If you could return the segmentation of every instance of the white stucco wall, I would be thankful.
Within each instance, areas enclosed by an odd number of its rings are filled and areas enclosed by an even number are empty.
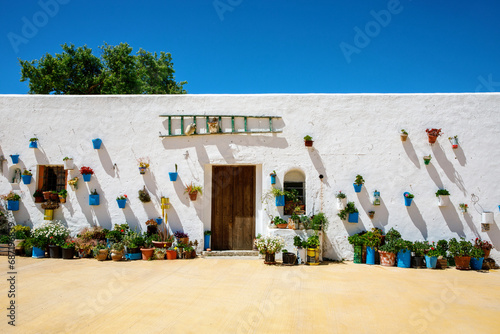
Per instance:
[[[308,214],[324,211],[331,223],[325,234],[323,256],[334,259],[352,258],[352,250],[345,237],[361,230],[379,226],[385,231],[395,226],[407,240],[434,240],[462,236],[470,239],[480,236],[500,248],[500,234],[498,229],[500,196],[497,186],[500,174],[500,150],[497,144],[500,135],[499,94],[311,94],[307,95],[196,95],[174,96],[42,96],[0,95],[0,155],[5,155],[0,183],[0,195],[14,189],[22,194],[21,208],[14,215],[17,222],[29,224],[43,221],[43,210],[32,200],[38,174],[31,185],[10,184],[8,179],[14,167],[8,155],[20,154],[20,166],[36,170],[36,164],[62,164],[62,157],[73,156],[76,167],[91,166],[96,173],[87,185],[80,179],[78,191],[69,190],[68,202],[55,212],[55,219],[64,220],[75,233],[87,224],[98,224],[107,227],[126,221],[133,227],[145,228],[144,221],[161,215],[160,199],[162,195],[170,198],[169,223],[173,231],[184,230],[193,239],[202,240],[203,230],[210,229],[211,183],[211,165],[253,164],[257,166],[257,212],[256,233],[267,234],[268,214],[277,214],[276,207],[260,203],[261,194],[270,188],[269,173],[274,170],[278,173],[277,186],[281,187],[285,173],[292,169],[302,170],[306,176]],[[224,135],[160,138],[159,133],[166,134],[167,122],[159,114],[201,114],[272,115],[283,116],[282,121],[275,121],[276,127],[284,129],[280,134]],[[340,190],[346,193],[349,201],[354,201],[360,212],[359,224],[343,223],[337,216],[335,193]],[[184,185],[192,181],[204,186],[204,194],[192,203],[184,192]],[[443,187],[451,192],[449,207],[438,207],[434,192]],[[481,232],[481,214],[482,210],[495,212],[490,232]],[[426,128],[442,128],[444,133],[432,147],[427,141]],[[144,177],[138,173],[136,158],[140,157],[149,157],[152,165]],[[100,193],[101,206],[88,206],[88,191],[95,188]],[[137,197],[137,191],[145,185],[151,195],[152,203],[142,204]],[[352,184],[356,174],[361,174],[366,182],[361,193],[355,194]],[[116,196],[124,193],[130,197],[125,210],[119,209],[115,201]],[[416,195],[410,208],[404,207],[403,194],[406,190]],[[374,189],[381,192],[382,206],[372,207],[371,202]],[[168,172],[173,171],[175,162],[179,167],[179,181],[169,182]],[[458,135],[461,146],[454,151],[446,137]],[[39,138],[39,149],[28,149],[28,140],[35,135]],[[303,138],[307,133],[313,137],[314,148],[304,148]],[[98,137],[104,141],[101,150],[93,150],[91,140]],[[463,216],[457,207],[460,202],[469,203],[469,214]],[[403,128],[409,132],[408,140],[402,143],[398,131]],[[430,154],[433,158],[429,167],[423,164],[422,156]],[[499,253],[493,249],[492,257],[500,261]],[[371,210],[377,211],[371,221],[367,214]],[[80,176],[76,169],[70,172],[70,177]],[[319,173],[324,175],[323,182],[318,177]],[[254,121],[249,127],[259,127]],[[264,119],[262,129],[268,125]]]

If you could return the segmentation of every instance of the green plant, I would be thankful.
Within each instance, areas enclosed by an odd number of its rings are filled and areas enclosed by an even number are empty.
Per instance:
[[[175,173],[177,173],[178,167],[177,163],[176,165],[175,163]]]
[[[364,233],[365,235],[364,231],[362,234],[358,233],[348,237],[348,241],[351,245],[356,246],[361,246],[365,245],[365,240]]]
[[[380,241],[380,236],[373,232],[369,231],[370,232],[365,233],[363,237],[364,237],[364,245],[366,245],[368,247],[374,248],[380,245],[381,239]]]
[[[0,244],[9,244],[11,241],[11,237],[8,235],[1,235],[0,238]]]
[[[75,242],[71,240],[68,240],[60,246],[63,248],[66,249],[75,249],[76,247]]]
[[[408,133],[405,129],[401,129],[401,134],[409,135],[408,134]]]
[[[440,256],[445,257],[447,256],[448,246],[448,241],[443,239],[441,240],[439,240],[436,245],[436,249],[438,250]]]
[[[62,245],[65,241],[68,236],[69,236],[69,232],[68,228],[63,225],[60,221],[49,221],[41,224],[33,230],[33,236],[41,241],[46,245]]]
[[[121,232],[117,230],[111,230],[106,233],[106,238],[109,239],[110,242],[120,242],[123,240],[124,234]]]
[[[191,246],[188,246],[184,248],[184,251],[187,252],[191,252],[195,249]]]
[[[285,220],[278,216],[275,216],[273,220],[274,225],[284,224],[288,224],[287,223]]]
[[[3,194],[2,198],[7,201],[20,201],[21,197],[17,194],[12,191],[8,193],[10,194],[4,195]]]
[[[141,202],[146,203],[151,201],[151,200],[150,196],[144,185],[143,189],[138,191],[138,196]]]
[[[463,238],[462,237],[460,241],[458,241],[454,238],[452,238],[448,243],[449,248],[449,252],[451,256],[456,257],[470,256],[473,246],[471,242],[467,241]]]
[[[386,242],[389,242],[394,241],[401,238],[401,234],[396,230],[393,228],[391,228],[386,234],[386,239],[385,237]]]
[[[414,198],[414,195],[408,192],[403,195],[407,198]]]
[[[63,198],[66,198],[67,196],[67,190],[65,189],[63,189],[57,194]]]
[[[154,253],[156,258],[159,255],[161,255],[165,256],[166,252],[166,248],[155,248]]]
[[[304,137],[304,141],[312,141],[312,137],[309,135],[307,135]]]
[[[25,233],[27,232],[21,231],[14,231],[16,232],[11,232],[11,236],[15,237],[13,238],[16,239],[25,239],[30,235]]]
[[[209,230],[205,231],[204,230],[204,235],[211,235],[211,231]]]
[[[472,258],[479,259],[483,257],[484,257],[484,252],[481,248],[473,247],[472,248],[470,252],[470,255]]]
[[[271,174],[270,172],[270,176],[276,176],[277,175],[274,169]]]
[[[92,252],[94,256],[95,257],[100,254],[100,250],[108,249],[104,243],[99,243],[92,248]]]
[[[317,235],[313,235],[309,237],[308,236],[307,243],[307,247],[310,248],[316,248],[320,245],[319,236]]]
[[[410,241],[400,238],[395,240],[394,241],[394,245],[397,252],[401,251],[402,250],[411,250],[413,246],[413,243]]]
[[[440,189],[435,193],[437,198],[438,196],[442,195],[450,195],[449,191],[445,189]]]
[[[90,195],[98,195],[97,191],[95,188],[94,191],[91,192]]]
[[[399,250],[396,245],[396,242],[394,241],[390,241],[392,242],[387,242],[383,245],[378,248],[380,252],[381,251],[382,251],[396,254]]]
[[[120,195],[115,199],[120,200],[126,200],[127,199],[127,195]]]
[[[34,137],[32,138],[30,138],[29,141],[31,142],[38,141],[38,138]]]
[[[31,228],[28,226],[18,225],[14,225],[10,230],[10,234],[18,235],[17,233],[21,232],[21,233],[26,236],[23,238],[17,238],[16,236],[16,239],[26,239],[26,238],[31,236]]]
[[[341,192],[340,190],[336,195],[335,197],[341,199],[346,198],[346,194]]]
[[[279,236],[267,236],[256,239],[254,243],[261,254],[273,254],[280,251],[284,246],[285,242],[283,238]]]
[[[272,187],[274,188],[271,188],[271,194],[275,197],[277,197],[287,195],[287,192],[281,189],[276,188]]]
[[[339,211],[338,216],[341,220],[345,220],[350,213],[357,213],[358,211],[356,207],[355,206],[354,202],[348,202],[345,208],[344,209]]]
[[[441,254],[439,250],[433,245],[432,245],[428,251],[426,255],[430,257],[437,257],[441,256]]]
[[[304,247],[303,246],[303,241],[301,237],[296,235],[295,237],[294,235],[294,246],[298,248]]]
[[[476,238],[474,244],[474,246],[482,249],[491,250],[493,247],[493,245],[488,241],[483,240],[479,238]]]
[[[364,184],[365,181],[364,180],[362,176],[358,174],[356,177],[356,178],[354,182],[356,185],[360,185]]]
[[[131,248],[138,248],[144,245],[144,237],[139,233],[135,232],[131,232],[124,236],[123,238],[123,242],[126,247]]]
[[[124,244],[121,242],[116,242],[111,245],[111,249],[118,252],[123,252],[124,250]]]
[[[424,256],[426,253],[430,248],[430,247],[427,241],[415,241],[412,246],[412,251],[415,252],[415,256]]]
[[[32,172],[29,170],[25,169],[22,174],[23,175],[32,175]]]
[[[153,241],[157,241],[152,239],[154,239],[154,237],[153,236],[149,236],[144,239],[144,247],[147,248],[152,248],[153,246]]]
[[[202,193],[202,187],[197,185],[194,185],[192,182],[190,185],[186,186],[185,191],[184,193],[188,193],[191,194],[199,192],[201,195]]]
[[[72,158],[70,158],[66,156],[66,157],[63,158],[63,161],[72,160]]]
[[[315,230],[322,230],[320,229],[326,230],[329,222],[324,213],[320,212],[319,213],[313,216],[312,221],[311,228]]]

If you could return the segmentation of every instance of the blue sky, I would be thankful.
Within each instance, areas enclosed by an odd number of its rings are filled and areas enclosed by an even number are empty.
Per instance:
[[[112,1],[42,0],[38,1],[7,1],[3,3],[0,24],[1,71],[0,94],[25,94],[28,90],[27,83],[19,83],[20,69],[17,59],[30,60],[39,58],[46,53],[59,53],[63,43],[88,46],[98,55],[98,45],[128,42],[136,52],[140,48],[154,52],[166,51],[172,54],[177,81],[187,80],[186,90],[192,94],[215,93],[374,93],[483,92],[500,91],[500,1],[423,1],[415,0],[363,1],[233,0],[192,0]]]

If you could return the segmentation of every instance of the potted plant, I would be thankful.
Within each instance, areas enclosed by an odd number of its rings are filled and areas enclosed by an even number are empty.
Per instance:
[[[411,256],[412,242],[400,238],[395,240],[395,247],[398,252],[397,253],[397,266],[401,268],[410,268],[411,266]]]
[[[484,253],[484,257],[485,259],[489,258],[490,252],[493,247],[493,245],[488,241],[484,241],[479,238],[476,238],[475,240],[474,247],[482,249]]]
[[[17,251],[21,252],[23,247],[20,246],[25,240],[31,236],[31,228],[28,226],[18,225],[14,225],[10,230],[10,234],[11,236],[14,240],[14,246],[16,250]]]
[[[370,219],[373,219],[374,217],[375,211],[371,210],[373,211],[368,211],[368,215]]]
[[[2,196],[3,199],[7,201],[7,210],[16,211],[20,210],[19,209],[19,202],[21,198],[20,196],[12,191],[10,191],[9,194],[5,195]]]
[[[210,245],[211,231],[209,230],[205,231],[204,232],[204,248],[205,250],[210,249]]]
[[[92,251],[95,258],[99,261],[105,261],[108,257],[108,251],[109,251],[105,244],[103,242],[99,242],[95,247],[93,247]]]
[[[166,252],[166,248],[155,248],[154,251],[154,258],[157,260],[164,260],[165,258]]]
[[[178,175],[177,171],[178,167],[176,163],[175,166],[175,172],[169,172],[169,175],[170,181],[175,182],[177,179]]]
[[[287,193],[287,192],[281,189],[275,188],[273,187],[271,190],[272,195],[275,197],[275,202],[276,206],[284,206],[285,204],[285,196]]]
[[[32,178],[32,174],[30,170],[25,169],[22,174],[22,180],[24,184],[29,185],[31,182]]]
[[[451,238],[448,244],[449,248],[449,252],[452,257],[454,257],[456,269],[461,270],[468,270],[470,262],[472,249],[474,248],[471,242],[467,241],[463,237],[459,242],[455,238]]]
[[[408,192],[405,192],[404,194],[405,206],[407,206],[407,207],[411,206],[412,201],[414,197],[414,195]]]
[[[420,268],[424,267],[424,257],[425,255],[428,251],[430,247],[428,243],[429,242],[423,241],[425,242],[419,241],[415,241],[412,246],[412,249],[415,254],[414,258],[415,268]]]
[[[144,185],[143,189],[138,191],[138,197],[141,202],[146,203],[151,202],[151,198]]]
[[[408,134],[408,133],[405,129],[401,129],[400,134],[401,138],[401,142],[402,140],[403,142],[407,140]]]
[[[13,164],[18,164],[19,160],[19,154],[13,154],[15,155],[10,155]]]
[[[75,254],[75,245],[74,241],[70,239],[61,245],[62,251],[62,258],[65,259],[73,259]]]
[[[201,194],[202,194],[202,187],[197,185],[194,185],[192,182],[190,185],[186,186],[185,191],[184,193],[188,193],[189,197],[191,201],[196,201],[198,192]]]
[[[155,235],[152,235],[153,241],[152,240],[154,248],[163,248],[167,249],[167,248],[171,247],[174,241],[174,237],[175,236],[171,235],[165,237],[161,232],[157,232],[159,233]]]
[[[329,222],[324,213],[320,212],[318,213],[312,217],[311,229],[316,230],[324,230],[326,231]]]
[[[272,185],[276,184],[276,175],[277,175],[275,171],[274,172],[274,169],[272,173],[270,173],[271,183]]]
[[[99,149],[101,148],[102,140],[98,138],[94,138],[96,139],[92,139],[93,148],[95,149]]]
[[[366,264],[373,265],[375,264],[375,255],[376,249],[380,244],[380,237],[374,233],[370,231],[364,234],[364,244],[367,248],[366,247],[367,255],[366,260]]]
[[[341,220],[346,220],[344,219],[348,218],[348,222],[353,223],[358,223],[359,214],[358,210],[355,206],[354,202],[348,202],[345,208],[345,209],[342,210],[337,214]]]
[[[312,265],[319,265],[319,256],[320,252],[319,248],[320,244],[319,235],[315,234],[308,237],[307,242],[307,263],[305,264]]]
[[[78,187],[78,177],[75,177],[71,179],[68,182],[68,184],[74,189],[72,190],[76,190]]]
[[[459,207],[461,211],[461,213],[467,213],[468,208],[468,204],[462,203],[461,204],[460,202]]]
[[[140,174],[145,174],[146,170],[150,165],[149,159],[145,158],[140,158],[136,161],[138,161]]]
[[[67,195],[67,191],[66,189],[62,189],[58,194],[59,200],[61,203],[65,203],[66,201]]]
[[[121,242],[116,242],[111,245],[111,257],[113,261],[120,261],[123,259],[124,251],[124,244]]]
[[[11,242],[11,237],[8,235],[0,235],[0,255],[4,256],[8,256],[11,252],[10,248]]]
[[[361,192],[362,187],[365,181],[364,180],[362,176],[358,174],[353,184],[355,192],[357,193]]]
[[[294,245],[297,249],[297,260],[298,264],[301,264],[306,262],[306,252],[307,244],[305,241],[304,242],[300,236],[296,235],[295,237],[294,235]]]
[[[385,242],[385,244],[379,247],[378,251],[380,255],[380,264],[383,266],[394,266],[396,261],[396,255],[398,251],[395,240],[391,240],[390,242]]]
[[[362,234],[358,233],[348,237],[348,241],[354,248],[354,260],[353,262],[358,264],[362,263],[362,252],[364,244],[365,244],[364,233]]]
[[[372,204],[376,206],[380,205],[380,192],[377,190],[375,190],[373,194],[373,199],[374,197]]]
[[[209,133],[214,134],[219,132],[219,122],[217,117],[212,117],[210,121],[206,122],[208,123]]]
[[[37,148],[37,146],[38,138],[34,137],[32,138],[30,138],[29,140],[30,144],[29,142],[29,148]]]
[[[470,260],[470,268],[473,270],[481,270],[483,265],[484,256],[484,252],[481,248],[473,247],[471,250],[470,255],[471,259]]]
[[[119,208],[122,209],[124,209],[126,205],[127,197],[127,195],[123,194],[125,195],[121,195],[117,196],[116,200]]]
[[[448,246],[448,241],[444,239],[440,239],[437,243],[435,247],[436,249],[439,253],[437,261],[436,268],[441,269],[446,269],[448,266],[448,260],[447,256]]]
[[[189,238],[188,234],[178,231],[174,233],[174,235],[178,242],[179,243],[183,243],[181,244],[187,245],[189,242]]]
[[[35,202],[36,203],[42,203],[44,200],[43,192],[40,190],[36,190],[33,195]]]
[[[428,251],[425,255],[425,257],[426,267],[432,269],[436,269],[438,257],[440,256],[440,252],[434,245],[434,241],[433,243]]]
[[[435,143],[437,139],[437,137],[441,135],[441,129],[437,129],[434,128],[430,129],[426,129],[426,132],[428,136],[428,142],[431,144]]]
[[[167,260],[173,260],[177,258],[177,247],[173,247],[171,246],[166,250],[166,254]]]
[[[280,217],[279,216],[275,216],[272,223],[278,228],[282,229],[286,229],[288,225],[286,221]]]
[[[342,193],[342,191],[340,191],[336,194],[337,202],[337,209],[339,210],[343,210],[345,207],[347,202],[346,195],[345,193]]]
[[[290,252],[287,251],[289,250],[283,249],[282,252],[282,259],[283,265],[293,266],[296,262],[296,256],[294,253]]]
[[[425,165],[429,165],[430,162],[432,157],[431,158],[431,154],[428,155],[423,157],[424,163]]]
[[[280,251],[284,247],[285,243],[283,238],[279,236],[265,236],[267,237],[262,237],[255,240],[255,244],[260,254],[265,254],[265,259],[264,263],[270,265],[275,264],[275,253]]]
[[[67,157],[67,156],[63,158],[64,168],[66,170],[70,170],[74,169],[74,167],[73,158]]]
[[[183,248],[183,258],[186,259],[190,259],[195,257],[196,255],[195,253],[193,257],[193,254],[194,248],[191,246],[187,246]]]
[[[82,174],[84,182],[89,182],[91,179],[91,177],[94,173],[93,169],[89,167],[85,166],[82,166],[80,169],[80,173]]]
[[[444,189],[439,189],[435,194],[438,198],[439,200],[438,205],[441,206],[445,206],[448,204],[449,200],[449,196],[450,194],[448,190]]]
[[[92,206],[98,206],[100,203],[99,194],[98,194],[96,189],[93,189],[95,190],[91,192],[89,196],[89,205]]]
[[[49,246],[49,253],[51,258],[62,258],[61,250],[61,246],[69,236],[69,232],[68,228],[63,225],[60,221],[53,221],[43,223],[38,226],[33,231],[33,236],[43,242],[44,244]]]
[[[313,145],[313,141],[311,136],[307,135],[304,138],[304,142],[306,147],[312,147]]]
[[[448,138],[452,145],[453,150],[458,148],[458,136],[456,135],[452,137],[450,137]]]
[[[155,249],[153,246],[153,241],[152,237],[146,237],[144,241],[144,245],[141,249],[142,256],[142,260],[148,260],[154,255],[154,251]]]

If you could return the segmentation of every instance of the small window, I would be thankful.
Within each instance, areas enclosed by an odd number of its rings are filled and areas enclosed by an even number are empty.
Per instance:
[[[306,209],[305,200],[306,196],[305,191],[305,177],[303,173],[299,171],[290,171],[285,175],[284,182],[284,190],[292,194],[291,196],[287,196],[285,203],[284,212],[285,215],[292,215],[295,209],[297,214],[304,214]]]
[[[56,191],[58,192],[66,188],[66,172],[63,166],[56,166],[38,165],[38,173],[39,177],[38,184],[38,188],[42,191]]]

